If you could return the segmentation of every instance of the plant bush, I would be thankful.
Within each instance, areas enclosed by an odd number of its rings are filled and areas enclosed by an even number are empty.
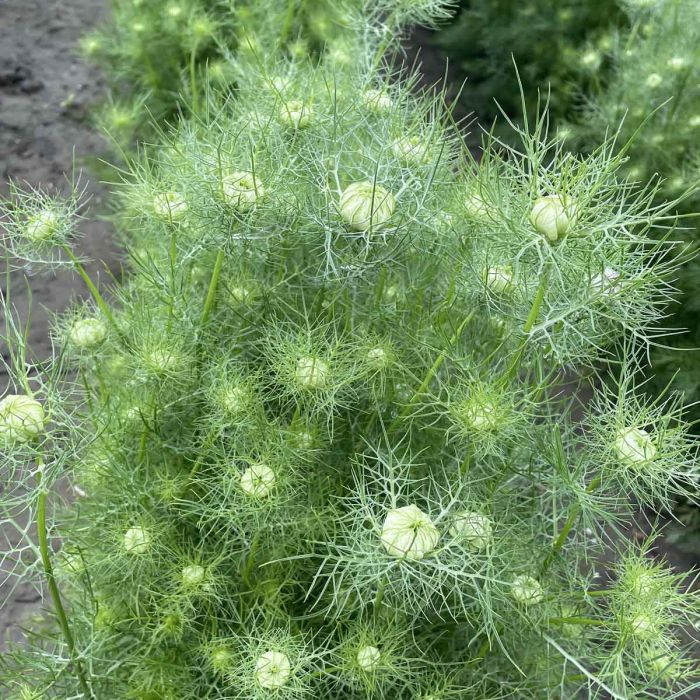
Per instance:
[[[504,112],[512,117],[520,117],[522,112],[520,82],[527,100],[526,108],[530,116],[538,112],[538,92],[549,97],[550,115],[559,118],[570,115],[583,91],[600,84],[611,63],[610,54],[615,42],[616,29],[625,23],[619,0],[562,0],[555,5],[545,0],[462,0],[459,13],[452,24],[438,34],[438,42],[449,55],[458,72],[467,79],[469,107],[484,124],[488,124]]]
[[[237,96],[175,126],[161,145],[134,156],[118,187],[118,219],[132,271],[108,303],[93,284],[93,299],[55,321],[55,355],[45,363],[32,358],[22,324],[9,312],[5,335],[14,387],[0,404],[0,436],[8,459],[3,521],[23,536],[4,558],[14,579],[46,583],[55,614],[2,659],[0,679],[9,698],[137,698],[141,700],[212,698],[639,698],[677,697],[698,685],[697,671],[682,634],[697,611],[697,595],[686,589],[684,579],[648,556],[652,542],[632,546],[623,535],[642,501],[663,511],[678,494],[693,493],[697,476],[696,447],[677,399],[646,402],[635,386],[634,371],[665,315],[677,262],[672,210],[655,204],[656,188],[638,188],[619,175],[623,163],[607,142],[588,156],[573,156],[546,133],[544,117],[520,133],[518,149],[486,142],[482,162],[475,164],[440,94],[414,93],[414,74],[392,76],[381,61],[407,23],[436,21],[449,7],[434,1],[385,0],[347,9],[342,35],[346,53],[330,52],[318,62],[277,53],[237,55]],[[21,271],[25,263],[82,267],[71,248],[81,198],[59,201],[19,190],[4,206],[7,251]],[[260,19],[260,38],[277,35],[287,15],[281,10]],[[592,382],[602,361],[614,367],[614,379]],[[67,486],[78,496],[74,505],[59,504]]]

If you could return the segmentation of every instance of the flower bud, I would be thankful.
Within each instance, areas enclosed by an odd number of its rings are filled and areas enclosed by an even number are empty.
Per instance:
[[[609,267],[605,267],[602,273],[597,274],[591,278],[590,284],[589,286],[591,291],[595,293],[601,293],[607,295],[615,294],[620,288],[620,273],[614,269]]]
[[[44,410],[41,403],[27,395],[7,395],[0,402],[0,439],[7,443],[13,442],[20,443],[25,443],[37,438],[44,429]]]
[[[303,101],[292,100],[283,105],[279,112],[280,121],[285,125],[294,129],[299,129],[307,127],[311,122],[313,111],[310,105],[306,105]]]
[[[387,112],[393,108],[394,103],[390,96],[378,89],[367,89],[363,94],[363,102],[371,112],[378,114]]]
[[[184,586],[190,588],[196,587],[202,584],[206,577],[206,572],[204,567],[198,564],[192,564],[184,567],[181,572],[181,579]]]
[[[425,136],[417,135],[412,136],[405,136],[400,138],[393,142],[392,149],[397,158],[407,163],[420,164],[429,161],[429,145]]]
[[[389,358],[385,349],[379,346],[372,348],[367,352],[367,359],[372,367],[375,369],[385,369],[389,362]]]
[[[503,294],[512,290],[514,281],[512,269],[508,266],[497,266],[485,269],[484,276],[486,287],[491,291],[498,294]]]
[[[360,648],[356,655],[356,660],[359,667],[366,672],[371,672],[376,670],[379,665],[381,658],[381,652],[377,647],[368,645]]]
[[[298,384],[304,388],[309,389],[319,389],[326,386],[330,369],[328,362],[316,357],[302,357],[297,360],[295,374],[295,378]]]
[[[262,688],[269,689],[276,689],[285,686],[289,680],[291,673],[291,664],[287,655],[281,652],[271,650],[264,653],[257,659],[255,669],[255,677],[258,683]]]
[[[491,541],[492,537],[492,527],[491,520],[486,516],[476,512],[465,511],[457,515],[450,528],[449,532],[452,537],[458,538],[466,542],[469,548],[475,551],[480,551],[486,548]]]
[[[412,504],[399,508],[393,509],[388,512],[383,525],[381,536],[382,543],[388,554],[394,557],[403,558],[414,561],[419,561],[432,553],[439,541],[439,532],[429,516],[416,506]]]
[[[253,173],[249,172],[238,171],[223,177],[221,185],[222,192],[224,199],[229,206],[240,211],[248,211],[264,196],[265,190],[259,182],[257,177]]]
[[[242,491],[252,498],[265,498],[271,493],[276,483],[276,474],[270,467],[262,463],[252,465],[243,472],[240,479],[240,483]]]
[[[497,405],[492,401],[486,397],[477,393],[472,397],[457,407],[457,415],[461,423],[467,428],[477,432],[484,433],[494,430],[498,428],[501,415]]]
[[[32,215],[27,219],[24,231],[25,238],[34,243],[40,243],[51,239],[59,227],[60,223],[60,217],[57,211],[49,208],[40,211]]]
[[[234,655],[230,649],[224,646],[217,646],[210,651],[209,658],[209,662],[216,673],[227,674],[231,669],[234,659]]]
[[[188,208],[187,203],[181,193],[174,191],[157,194],[153,200],[153,210],[158,218],[168,221],[177,221],[182,219],[186,215]]]
[[[533,577],[526,575],[520,575],[514,578],[511,589],[511,595],[517,602],[527,606],[542,602],[544,596],[541,584]]]
[[[654,620],[648,615],[644,613],[639,613],[633,616],[629,622],[630,633],[634,636],[643,639],[648,639],[655,636],[658,630]]]
[[[652,73],[646,78],[645,84],[650,88],[654,89],[659,87],[663,82],[663,78],[660,74],[656,73]]]
[[[140,555],[146,554],[149,550],[151,545],[151,537],[149,531],[144,528],[139,526],[129,528],[124,534],[123,541],[124,550],[129,554]]]
[[[684,69],[688,66],[688,61],[685,57],[681,56],[674,56],[667,60],[667,66],[672,70],[676,71],[680,71]]]
[[[467,196],[464,201],[465,208],[468,216],[474,219],[484,219],[489,213],[489,207],[483,197],[479,194],[475,192],[471,192]]]
[[[370,181],[363,181],[350,184],[342,193],[339,207],[341,216],[351,229],[362,232],[379,228],[386,224],[393,215],[396,203],[394,196],[381,186]]]
[[[69,332],[69,338],[72,345],[77,348],[84,349],[91,349],[99,345],[105,340],[107,333],[107,328],[103,321],[97,318],[88,318],[78,320],[73,324]]]
[[[620,461],[630,466],[636,466],[650,461],[654,459],[657,453],[657,448],[650,434],[644,429],[633,427],[629,427],[623,429],[618,432],[614,445],[615,451]]]
[[[577,219],[577,207],[567,197],[558,195],[546,195],[538,198],[533,205],[529,217],[530,222],[537,231],[545,236],[550,243],[554,243],[566,236],[570,229]]]

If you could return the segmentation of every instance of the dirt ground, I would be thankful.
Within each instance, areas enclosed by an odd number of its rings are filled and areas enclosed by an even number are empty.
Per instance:
[[[108,0],[0,0],[0,196],[7,195],[9,179],[63,191],[67,189],[66,174],[83,167],[86,159],[104,151],[104,143],[88,121],[90,107],[105,94],[105,85],[98,72],[79,58],[74,51],[79,36],[97,23],[106,11]],[[66,273],[58,275],[29,274],[34,307],[29,339],[37,356],[46,356],[50,350],[48,326],[51,313],[65,309],[73,299],[83,297],[86,291],[82,282]],[[97,219],[104,201],[105,189],[86,172],[83,179],[89,182],[87,190],[91,198],[83,226],[82,253],[96,261],[89,266],[93,278],[107,278],[106,269],[118,274],[117,252],[111,241],[109,226]],[[37,609],[40,599],[31,587],[21,586],[16,589],[3,580],[0,564],[0,652],[7,639],[19,639],[21,621]],[[446,78],[445,59],[431,46],[429,32],[417,32],[407,47],[408,63],[421,62],[425,69],[424,86],[434,85]],[[677,570],[686,570],[698,562],[675,547],[664,545],[661,552]],[[15,300],[19,316],[26,319],[28,294],[15,284]],[[0,370],[0,396],[4,393],[9,378]],[[467,97],[458,117],[463,118],[470,107]],[[644,538],[640,530],[631,534],[633,538]]]
[[[65,192],[71,172],[81,170],[85,159],[105,151],[101,138],[87,122],[89,109],[105,93],[105,86],[97,71],[83,62],[73,51],[79,36],[103,17],[108,0],[0,0],[0,198],[8,194],[8,180]],[[82,282],[67,273],[49,275],[27,272],[33,298],[33,314],[29,337],[32,348],[39,358],[50,352],[48,325],[51,313],[65,309],[75,297],[82,297],[86,291]],[[24,585],[16,589],[1,575],[4,567],[0,564],[0,652],[7,638],[18,638],[18,623],[39,604],[38,594]],[[83,222],[81,252],[95,260],[100,260],[116,271],[116,257],[107,224],[92,218]],[[89,208],[84,214],[93,216],[99,213],[105,190],[85,172],[82,179],[88,182]],[[27,319],[28,293],[17,279],[12,288],[19,318]],[[89,266],[93,277],[106,277],[101,262]],[[9,379],[0,367],[0,396],[4,395]],[[0,313],[0,329],[5,327]],[[0,347],[5,358],[7,348]]]

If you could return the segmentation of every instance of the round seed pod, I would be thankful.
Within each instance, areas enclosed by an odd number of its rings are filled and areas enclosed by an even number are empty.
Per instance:
[[[382,528],[381,541],[387,553],[394,557],[415,561],[419,561],[432,553],[438,544],[440,534],[430,517],[416,506],[414,504],[390,510],[387,514]]]
[[[614,445],[614,450],[621,462],[631,466],[637,466],[648,462],[654,459],[658,451],[656,446],[652,437],[646,430],[632,426],[623,429],[618,432]]]
[[[351,229],[362,232],[372,229],[377,229],[385,225],[393,215],[396,204],[394,196],[383,187],[370,181],[354,182],[346,188],[341,195],[339,208],[341,216]]]
[[[25,395],[7,395],[0,402],[0,440],[7,443],[26,443],[38,437],[44,431],[44,410],[42,404],[32,397]]]
[[[545,236],[550,243],[555,243],[566,236],[577,218],[577,210],[575,205],[569,198],[556,194],[539,197],[533,204],[529,217],[531,223],[536,230]]]
[[[275,472],[268,466],[262,463],[249,466],[242,474],[240,480],[240,484],[241,488],[245,494],[253,498],[265,498],[271,493],[277,481]]]

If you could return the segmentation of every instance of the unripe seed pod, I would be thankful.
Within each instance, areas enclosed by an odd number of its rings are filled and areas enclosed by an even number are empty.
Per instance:
[[[130,528],[124,533],[123,542],[124,549],[127,553],[135,555],[141,555],[145,554],[149,551],[151,544],[151,537],[149,532],[144,528],[139,526],[135,526]]]
[[[295,374],[295,378],[298,384],[304,388],[311,389],[319,389],[325,387],[327,383],[330,371],[329,363],[317,357],[302,357],[297,360]]]
[[[497,405],[489,399],[479,396],[475,396],[462,404],[459,408],[459,416],[465,426],[475,431],[483,433],[494,430],[499,426],[499,411]]]
[[[509,266],[496,266],[485,269],[484,278],[487,288],[493,292],[499,294],[503,294],[512,290],[514,282],[514,278],[512,270]]]
[[[634,466],[649,462],[654,459],[657,453],[657,448],[650,434],[644,429],[633,427],[628,427],[619,431],[615,440],[614,449],[620,461],[630,466]]]
[[[688,61],[685,57],[681,56],[674,56],[667,60],[668,67],[675,71],[680,71],[684,69],[688,66]]]
[[[280,688],[286,685],[291,675],[291,663],[287,655],[282,652],[271,650],[262,654],[256,661],[255,673],[255,677],[258,683],[262,688],[269,689],[275,689]]]
[[[296,129],[306,128],[311,122],[313,113],[312,107],[301,101],[293,100],[283,105],[279,112],[280,121],[287,126]]]
[[[533,577],[526,575],[519,575],[513,579],[511,590],[511,595],[517,602],[527,606],[542,602],[544,596],[541,584]]]
[[[539,197],[533,204],[529,217],[531,223],[536,230],[545,236],[550,243],[554,243],[566,236],[570,229],[577,219],[577,206],[567,198],[556,194]]]
[[[437,528],[428,515],[412,504],[406,506],[390,510],[387,514],[382,528],[381,541],[387,553],[394,557],[415,561],[419,561],[432,553],[437,546],[440,536]]]
[[[224,199],[229,206],[240,211],[248,211],[264,196],[265,191],[258,179],[253,173],[249,172],[238,171],[230,174],[222,178],[221,188]]]
[[[50,209],[44,209],[28,217],[24,230],[24,234],[25,238],[34,243],[40,243],[48,240],[54,235],[60,224],[60,218],[57,211]]]
[[[464,511],[457,516],[451,526],[449,532],[453,537],[462,539],[466,542],[469,548],[475,551],[480,551],[486,548],[492,539],[492,527],[491,520],[486,516],[476,512]]]
[[[483,197],[479,193],[473,192],[468,194],[464,201],[465,208],[468,215],[469,216],[474,219],[481,219],[486,218],[489,213],[489,207]]]
[[[90,349],[98,346],[105,340],[107,333],[107,328],[105,324],[101,319],[95,318],[88,318],[78,320],[73,324],[69,332],[69,339],[73,346],[82,349]]]
[[[44,429],[44,410],[41,403],[27,395],[8,395],[0,401],[0,440],[7,443],[26,443],[38,437]]]
[[[182,568],[181,577],[182,582],[185,587],[196,587],[200,585],[204,582],[206,576],[206,572],[204,567],[198,564],[191,564]]]
[[[183,219],[188,210],[188,206],[182,194],[175,191],[160,193],[155,196],[153,200],[153,210],[158,218],[168,221],[177,221]]]
[[[356,660],[358,665],[363,671],[368,672],[374,671],[378,668],[381,658],[381,652],[377,647],[368,645],[360,648],[356,655]]]
[[[341,195],[339,208],[341,216],[351,229],[362,232],[372,229],[378,229],[387,223],[393,215],[396,203],[394,196],[383,187],[370,181],[354,182],[346,188]]]
[[[249,496],[255,498],[265,498],[271,493],[276,483],[276,474],[270,467],[262,463],[252,465],[243,472],[240,479],[241,489]]]

